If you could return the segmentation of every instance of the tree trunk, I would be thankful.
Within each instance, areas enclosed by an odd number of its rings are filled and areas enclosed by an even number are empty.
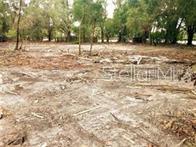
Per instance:
[[[92,54],[92,50],[94,37],[95,27],[95,23],[94,21],[92,28],[91,42],[90,47],[90,57]]]
[[[71,32],[70,29],[67,33],[66,38],[66,42],[70,42],[71,40]]]
[[[16,43],[15,50],[19,50],[20,34],[20,26],[21,14],[22,4],[22,0],[20,0],[19,7],[19,11],[17,23],[17,27],[16,34],[17,32],[16,36],[17,38]]]
[[[79,55],[81,55],[81,24],[79,27]]]
[[[170,43],[171,44],[176,44],[177,43],[178,31],[179,30],[171,29],[173,30],[170,29],[166,31],[165,42],[166,44]]]
[[[193,38],[194,36],[194,30],[195,32],[194,28],[196,27],[192,26],[188,26],[187,31],[188,38],[188,42],[187,45],[192,45]]]
[[[166,34],[164,38],[165,38],[165,42],[163,43],[168,44],[169,42],[169,36],[168,38],[169,34],[168,36],[168,30],[166,30]]]
[[[1,29],[3,34],[5,34],[8,30],[9,27],[7,23],[5,18],[3,18],[2,24],[2,28]]]
[[[126,41],[127,34],[127,30],[125,25],[122,25],[122,26],[119,32],[118,37],[118,42],[120,42],[125,43]]]
[[[86,32],[84,27],[83,26],[82,35],[82,41],[83,43],[86,42]]]
[[[122,36],[121,29],[118,34],[118,42],[122,42]]]
[[[66,42],[70,42],[71,40],[71,22],[70,17],[71,13],[69,5],[69,0],[65,0],[66,10],[67,8],[67,14],[69,15],[66,15],[67,22],[68,22],[67,26],[68,30],[67,29],[66,39],[65,37],[66,41]]]
[[[173,33],[172,37],[173,35],[171,42],[171,44],[176,44],[178,40],[178,38],[179,30],[177,29],[175,30],[173,30],[172,35]]]
[[[101,42],[104,43],[104,30],[102,26],[101,29]]]
[[[23,40],[21,39],[21,44],[19,50],[22,50],[23,46]],[[19,37],[21,38],[23,37]]]
[[[81,36],[82,30],[83,26],[82,28],[83,24],[83,23],[85,16],[85,8],[83,8],[83,14],[79,27],[79,54],[80,56],[82,52],[81,49]],[[84,35],[83,33],[82,35]]]
[[[107,42],[108,44],[109,42],[109,36],[106,36]]]
[[[176,20],[171,20],[167,22],[166,30],[165,43],[177,44],[175,43],[177,43],[177,39],[181,25],[183,21],[183,20],[182,18],[179,24],[179,19],[174,19]]]
[[[181,19],[179,25],[177,21],[176,24],[177,28],[174,30],[173,31],[173,38],[171,43],[174,44],[176,44],[178,40],[178,37],[182,23],[183,23],[184,19]]]
[[[48,32],[48,41],[51,42],[52,38],[52,28],[49,27]]]

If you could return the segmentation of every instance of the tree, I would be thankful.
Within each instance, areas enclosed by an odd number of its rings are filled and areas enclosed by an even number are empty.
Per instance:
[[[179,14],[180,8],[179,10],[178,0],[164,0],[161,4],[160,10],[161,8],[163,11],[161,13],[162,22],[165,22],[164,26],[166,30],[165,38],[165,42],[167,43],[171,43],[173,44],[177,43],[177,39],[181,25],[183,20],[180,18]]]
[[[103,13],[102,1],[94,1],[96,2],[92,2],[90,11],[91,11],[90,19],[91,27],[91,39],[90,43],[91,41],[90,48],[90,55],[92,54],[92,50],[94,38],[95,29],[97,24],[100,22],[102,22],[102,11]]]
[[[6,34],[10,34],[9,33],[13,35],[16,40],[15,50],[23,49],[22,48],[22,43],[20,47],[19,44],[22,38],[21,37],[22,33],[21,35],[21,19],[25,14],[25,8],[28,6],[27,1],[21,0],[8,0],[5,2],[7,6],[7,11],[6,11],[8,16],[9,16],[10,25],[8,30],[7,31],[8,33]],[[13,33],[10,33],[11,32]]]
[[[118,0],[116,3],[117,7],[116,5],[117,8],[115,9],[114,16],[114,22],[115,26],[114,26],[118,31],[118,42],[126,42],[128,37],[126,22],[127,23],[128,10],[128,6],[127,3],[123,3],[123,1],[122,0]]]
[[[101,17],[99,24],[100,25],[101,33],[101,42],[104,43],[105,31],[105,24],[107,17],[107,9],[106,11],[107,4],[107,0],[101,0],[100,2],[102,5],[102,12],[100,17]]]
[[[138,42],[142,41],[141,42],[145,43],[149,33],[151,29],[152,19],[152,18],[148,12],[147,10],[148,6],[145,2],[146,1],[133,1],[135,2],[134,4],[132,0],[129,4],[129,8],[130,8],[128,12],[127,25],[129,29],[130,35],[131,33],[131,37],[136,38],[138,38],[137,41]]]
[[[0,0],[0,21],[1,19],[0,24],[0,34],[6,35],[4,34],[7,33],[10,27],[10,12],[8,8],[8,4],[6,3],[2,0]]]
[[[36,41],[42,41],[45,36],[47,36],[47,30],[45,26],[47,26],[44,24],[47,24],[47,17],[42,17],[45,16],[45,13],[43,9],[43,2],[41,2],[37,0],[31,0],[28,7],[25,10],[25,14],[22,19],[21,24],[23,27],[21,28],[23,33],[23,37],[29,40]]]
[[[98,24],[102,21],[103,11],[103,1],[101,0],[92,1],[90,0],[75,0],[74,3],[73,8],[74,20],[80,22],[80,29],[83,35],[83,41],[87,40],[86,39],[86,34],[87,32],[90,37],[88,40],[90,40],[90,54],[92,53],[92,49],[93,43],[94,38],[95,30]],[[80,37],[80,34],[79,35]]]
[[[188,38],[188,42],[187,45],[192,45],[193,38],[195,33],[196,33],[196,15],[195,10],[196,6],[196,2],[195,0],[191,0],[187,1],[179,0],[179,5],[181,10],[180,13],[182,18],[184,19],[187,33]]]
[[[19,0],[18,14],[17,22],[16,33],[16,40],[17,38],[16,43],[15,50],[18,50],[19,48],[19,43],[20,39],[19,41],[20,37],[19,39],[20,35],[20,24],[21,18],[22,4],[22,0]]]
[[[74,21],[78,21],[80,22],[80,26],[82,42],[88,41],[90,39],[86,36],[90,36],[90,18],[89,20],[91,13],[91,5],[92,1],[90,0],[75,0],[73,6],[73,13]]]
[[[47,35],[49,43],[52,40],[53,36],[54,27],[55,25],[54,26],[55,20],[55,1],[53,0],[46,0],[42,3],[43,5],[42,4],[43,10],[42,8],[43,12],[43,16],[45,17],[44,25],[47,31]]]
[[[30,4],[26,4],[27,0],[0,0],[0,33],[9,37],[15,40],[16,38],[16,49],[20,49],[19,44],[19,40],[26,39],[40,41],[47,37],[49,41],[56,39],[56,40],[60,39],[69,42],[71,37],[72,32],[76,34],[82,42],[90,42],[90,54],[92,50],[94,38],[100,37],[102,42],[104,42],[104,37],[106,37],[108,43],[110,38],[114,36],[118,37],[118,42],[126,42],[130,37],[138,39],[145,43],[148,37],[150,38],[151,42],[155,42],[176,43],[181,33],[186,30],[188,41],[188,45],[191,45],[196,31],[196,12],[195,14],[196,0],[190,0],[189,1],[179,0],[114,0],[116,8],[114,12],[114,18],[110,19],[107,19],[106,14],[106,0],[74,0],[73,6],[70,5],[69,0],[46,0],[42,1],[38,0],[30,0]],[[73,26],[73,21],[80,21],[79,31]]]
[[[56,1],[55,6],[56,7],[55,11],[57,11],[56,16],[55,23],[56,21],[57,29],[58,31],[63,33],[65,38],[64,38],[67,42],[71,41],[71,37],[72,21],[72,17],[70,5],[68,0],[58,0],[60,1]]]
[[[84,42],[86,38],[85,33],[86,33],[85,31],[86,27],[84,27],[88,25],[88,18],[87,20],[88,16],[87,18],[88,13],[87,12],[89,7],[90,1],[88,0],[75,0],[73,6],[73,11],[74,21],[78,22],[79,32],[78,31],[79,41],[79,55],[81,55],[81,36],[83,36],[82,39],[83,43]],[[82,32],[83,34],[83,35],[81,34]]]
[[[114,37],[115,33],[114,23],[112,19],[107,19],[105,23],[105,34],[107,42],[108,44],[109,42],[111,37]]]

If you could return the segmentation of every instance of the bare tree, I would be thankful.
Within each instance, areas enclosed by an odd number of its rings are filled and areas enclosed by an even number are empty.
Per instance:
[[[19,10],[18,15],[17,26],[16,30],[17,28],[16,33],[17,33],[16,36],[17,38],[16,43],[15,50],[18,50],[22,48],[19,48],[20,36],[20,24],[21,16],[22,4],[22,0],[19,0]]]
[[[96,22],[96,18],[95,21],[93,23],[92,27],[92,31],[90,43],[90,57],[92,55],[92,51],[94,39],[95,30],[96,24],[95,26]]]

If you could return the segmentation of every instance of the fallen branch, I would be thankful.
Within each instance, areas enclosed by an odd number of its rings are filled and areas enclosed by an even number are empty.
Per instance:
[[[194,94],[196,97],[196,90],[193,90],[191,91],[193,95]]]
[[[89,112],[97,109],[101,107],[99,106],[92,108],[79,112],[75,114],[72,115],[76,116],[81,115]]]
[[[130,127],[130,125],[124,122],[118,118],[112,113],[110,113],[115,120],[116,121],[122,126],[124,125],[127,126],[130,131],[134,133],[139,137],[145,140],[149,143],[156,147],[158,147],[160,146],[156,143],[155,143],[147,138],[141,135],[134,130],[135,128],[134,129]]]
[[[181,141],[179,141],[181,142],[176,145],[174,146],[177,147],[181,147],[187,139],[186,138]]]
[[[33,112],[31,114],[36,117],[41,119],[45,118],[44,117],[40,115]]]

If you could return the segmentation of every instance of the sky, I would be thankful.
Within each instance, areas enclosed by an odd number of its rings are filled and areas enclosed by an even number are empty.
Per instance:
[[[107,0],[107,9],[108,17],[111,18],[113,17],[114,9],[115,11],[115,6],[113,2],[113,0]]]
[[[113,13],[115,8],[115,6],[113,2],[115,0],[107,0],[107,10],[108,18],[112,18],[113,17]],[[69,2],[72,6],[74,0],[69,0]]]
[[[113,17],[113,13],[115,8],[115,6],[113,2],[115,0],[107,0],[107,9],[106,7],[107,11],[108,18],[112,18]],[[69,2],[72,6],[74,0],[69,0]],[[25,0],[26,3],[28,3],[32,0]]]

